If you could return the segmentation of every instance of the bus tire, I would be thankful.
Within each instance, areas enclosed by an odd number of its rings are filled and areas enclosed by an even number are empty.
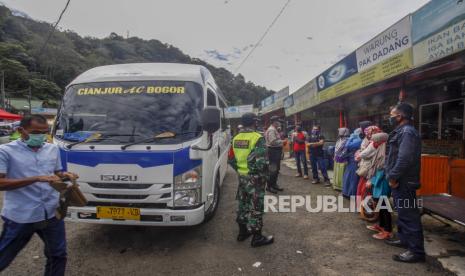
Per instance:
[[[214,188],[213,199],[212,203],[209,207],[207,211],[206,209],[204,222],[207,222],[213,218],[218,208],[219,203],[220,199],[220,173],[218,170],[215,180]]]

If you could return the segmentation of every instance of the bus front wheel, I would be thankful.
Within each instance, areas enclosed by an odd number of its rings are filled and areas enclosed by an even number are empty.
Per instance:
[[[205,218],[204,222],[208,222],[211,218],[212,219],[216,212],[218,208],[220,197],[220,172],[218,171],[217,175],[216,175],[214,187],[213,200],[211,204],[205,213]]]

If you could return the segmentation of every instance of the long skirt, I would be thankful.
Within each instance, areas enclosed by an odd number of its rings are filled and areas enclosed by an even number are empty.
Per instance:
[[[360,177],[360,178],[357,189],[357,200],[358,198],[357,204],[358,208],[360,206],[361,200],[363,200],[366,191],[366,187],[367,179],[363,177]]]
[[[343,187],[343,178],[346,165],[346,163],[341,163],[335,162],[334,165],[334,174],[333,189],[341,191]]]
[[[353,158],[350,158],[345,169],[343,177],[343,185],[342,194],[347,197],[354,196],[357,194],[357,188],[359,180],[359,176],[356,173],[357,167],[358,169],[357,164]]]

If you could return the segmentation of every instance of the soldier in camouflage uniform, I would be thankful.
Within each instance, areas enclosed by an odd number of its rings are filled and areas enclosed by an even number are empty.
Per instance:
[[[237,172],[239,176],[239,184],[236,198],[239,202],[238,212],[236,221],[239,225],[239,234],[236,240],[241,241],[246,240],[249,236],[253,235],[251,246],[256,247],[271,244],[274,240],[272,236],[263,236],[261,230],[263,225],[264,199],[268,170],[266,146],[265,140],[263,136],[255,131],[257,119],[256,115],[252,113],[247,113],[242,116],[242,123],[244,127],[239,134],[234,137],[229,159],[231,165]]]

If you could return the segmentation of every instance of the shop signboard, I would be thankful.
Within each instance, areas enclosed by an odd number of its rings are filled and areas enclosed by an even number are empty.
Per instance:
[[[353,75],[357,73],[357,60],[355,51],[347,56],[317,77],[317,83],[318,91],[322,91],[330,87],[339,83]]]
[[[268,106],[272,105],[275,101],[274,95],[272,95],[268,97],[263,100],[262,99],[261,105],[262,109],[267,107]]]
[[[320,91],[316,100],[317,104],[327,101],[362,88],[403,73],[413,68],[411,28],[411,17],[407,16],[356,50],[355,54],[357,62],[357,73],[352,75],[330,87]]]
[[[254,112],[253,105],[242,105],[240,106],[231,106],[224,109],[226,110],[224,110],[226,118],[239,118],[244,114],[250,112]]]
[[[275,93],[274,96],[275,100],[276,100],[287,97],[288,95],[289,97],[289,93],[290,91],[289,86],[288,86],[284,88]]]
[[[293,99],[293,95],[291,95],[287,97],[284,100],[284,102],[283,106],[285,109],[290,107],[293,106],[294,102]]]
[[[465,1],[459,0],[432,0],[412,15],[412,27],[413,51],[414,65],[417,67],[434,61],[458,52],[465,49]]]
[[[405,51],[410,49],[412,45],[411,34],[411,21],[410,16],[407,16],[377,36],[373,39],[356,50],[356,56],[357,60],[358,72],[362,72]]]
[[[317,93],[317,89],[316,78],[307,83],[291,95],[293,99],[293,105],[289,106],[290,107],[285,107],[285,112],[286,116],[289,116],[295,114],[313,106],[317,103],[316,99]]]
[[[283,107],[284,103],[284,99],[288,96],[289,96],[289,86],[286,87],[280,90],[273,95],[265,99],[265,103],[264,106],[262,103],[262,108],[261,112],[263,113],[267,113]],[[272,101],[267,99],[269,99],[272,98]]]
[[[400,74],[409,70],[413,67],[412,60],[412,49],[410,48],[383,61],[362,72],[352,76],[323,91],[319,92],[316,100],[318,104],[354,91],[381,81]]]

